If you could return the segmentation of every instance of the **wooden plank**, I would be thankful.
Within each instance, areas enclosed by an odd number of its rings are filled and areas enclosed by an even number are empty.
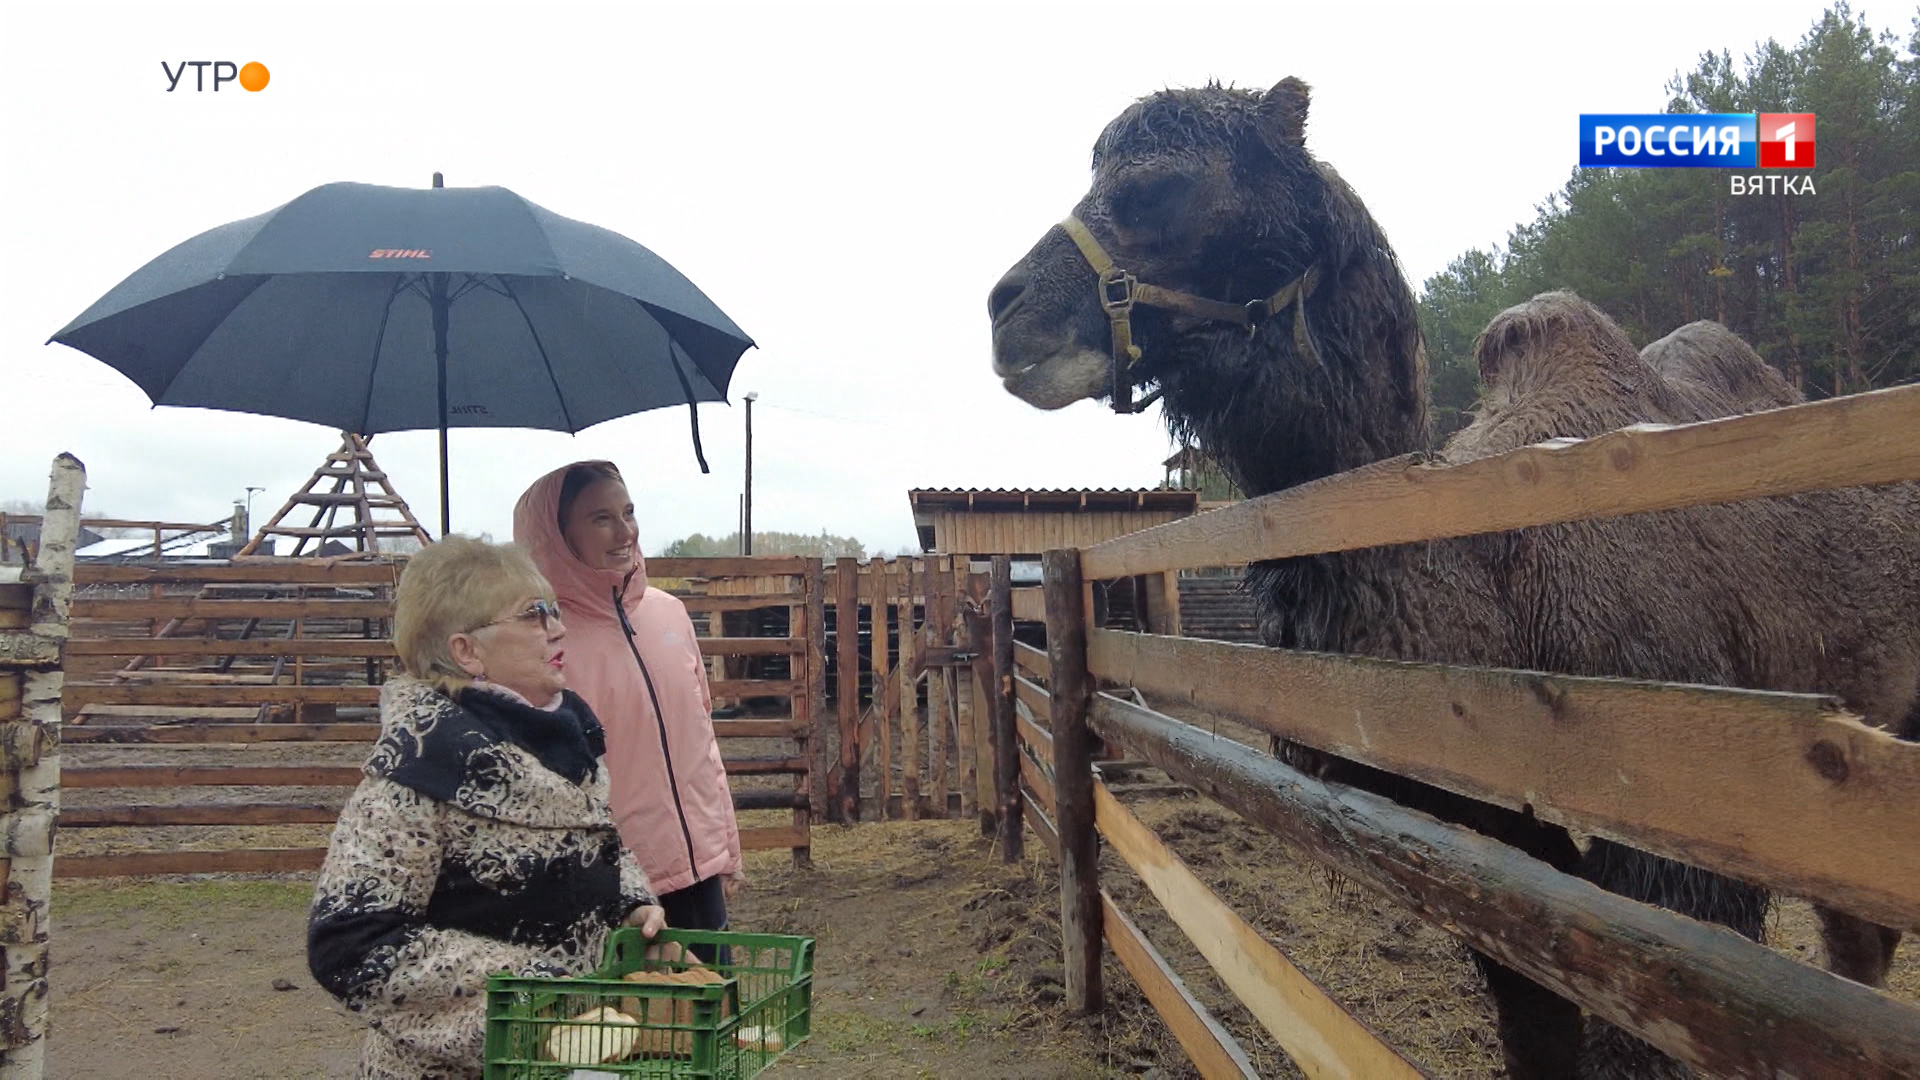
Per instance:
[[[205,657],[228,656],[277,657],[305,656],[357,658],[392,658],[398,655],[391,639],[320,638],[221,639],[199,637],[143,638],[70,639],[67,644],[68,656],[186,656]]]
[[[63,788],[123,788],[201,786],[355,786],[364,776],[359,766],[199,766],[133,765],[69,767],[63,770],[60,779]]]
[[[1256,1080],[1259,1075],[1239,1044],[1195,998],[1153,945],[1122,911],[1106,891],[1102,889],[1103,933],[1106,941],[1205,1080],[1217,1078],[1248,1078]]]
[[[1051,734],[1037,722],[1034,714],[1026,709],[1025,703],[1016,703],[1016,727],[1020,740],[1020,745],[1030,750],[1036,758],[1051,767],[1053,763],[1053,742]]]
[[[949,669],[934,668],[927,671],[928,708],[927,713],[928,750],[927,777],[929,797],[933,804],[944,809],[948,802],[948,737],[953,719]],[[951,627],[947,594],[952,583],[943,558],[936,556],[928,559],[928,571],[925,578],[927,624],[917,662],[924,666],[932,650],[951,645]]]
[[[113,705],[218,706],[299,703],[364,706],[378,705],[381,688],[377,686],[309,686],[232,684],[228,685],[69,684],[65,687],[64,695],[68,708],[76,712],[85,705]]]
[[[84,563],[75,566],[74,579],[76,585],[125,584],[146,585],[220,583],[335,585],[342,586],[396,585],[405,561],[381,562],[353,561],[332,562],[287,559],[271,564],[148,567]]]
[[[903,585],[903,601],[900,606],[901,616],[900,651],[898,668],[901,694],[902,804],[906,820],[919,820],[921,798],[921,737],[917,671],[921,635],[915,619],[916,578],[924,578],[925,561],[909,558],[902,561]]]
[[[213,873],[289,873],[317,870],[325,860],[326,848],[301,848],[297,849],[244,849],[217,851],[179,851],[128,853],[101,855],[61,855],[55,862],[55,879],[63,879]]]
[[[759,789],[746,790],[736,789],[731,792],[733,806],[736,811],[761,810],[803,809],[808,805],[806,792]],[[807,828],[806,823],[795,823],[794,828]]]
[[[836,559],[835,598],[836,616],[837,689],[840,789],[839,818],[848,823],[859,821],[861,754],[857,727],[859,716],[859,665],[858,632],[859,617],[857,561],[850,557]]]
[[[870,586],[871,624],[872,711],[875,719],[876,743],[875,813],[879,820],[887,820],[892,789],[893,747],[893,719],[898,710],[898,697],[889,659],[889,616],[893,595],[892,580],[885,559],[875,558],[869,562],[863,584]]]
[[[1585,832],[1837,906],[1884,924],[1920,928],[1920,859],[1915,858],[1910,822],[1920,799],[1920,747],[1866,726],[1825,697],[1588,678],[1303,653],[1208,641],[1098,631],[1090,635],[1089,659],[1095,674],[1365,763]]]
[[[1025,706],[1037,716],[1049,716],[1051,707],[1049,693],[1029,680],[1016,675],[1013,680],[1014,697],[1017,703]]]
[[[185,806],[126,805],[99,807],[64,807],[59,814],[59,828],[190,826],[223,826],[301,824],[333,824],[338,816],[341,806],[320,804],[234,803],[213,803]]]
[[[822,560],[809,558],[803,574],[807,651],[805,659],[805,685],[798,693],[805,695],[810,734],[808,747],[812,765],[807,777],[811,818],[815,821],[825,820],[827,806],[828,754],[825,666],[825,599],[824,568]]]
[[[647,571],[650,577],[673,578],[758,577],[805,574],[807,564],[805,556],[745,556],[662,558],[650,557],[646,559]]]
[[[1022,789],[1023,814],[1058,865],[1062,857],[1057,829],[1054,825],[1044,803],[1037,799],[1031,790]]]
[[[798,680],[766,680],[743,679],[739,680],[712,680],[709,684],[709,692],[712,697],[790,697],[805,691],[805,683]]]
[[[122,620],[175,618],[182,619],[383,619],[392,616],[392,602],[383,600],[292,599],[251,599],[207,600],[190,597],[159,599],[127,599],[77,598],[72,601],[71,618],[78,619]]]
[[[1017,621],[1043,622],[1045,618],[1044,601],[1041,588],[1031,587],[1013,588],[1011,595],[1013,616]]]
[[[1055,785],[1044,767],[1034,761],[1032,757],[1024,753],[1019,755],[1018,764],[1019,772],[1024,788],[1036,798],[1050,816],[1057,812],[1057,798]]]
[[[984,741],[979,739],[973,695],[972,663],[948,670],[948,678],[953,705],[956,759],[959,773],[957,784],[961,797],[961,817],[974,817],[982,805],[991,806],[991,791],[981,800],[980,779],[984,773],[990,778],[991,769],[979,769],[979,751]],[[952,578],[950,626],[964,623],[964,595],[968,577],[963,558]],[[953,632],[957,646],[977,654],[985,645],[959,639],[960,629]]]
[[[791,826],[744,828],[739,830],[741,851],[771,850],[807,847],[810,843],[808,830]]]
[[[1338,1005],[1329,995],[1216,896],[1164,843],[1096,781],[1093,787],[1097,825],[1114,852],[1124,859],[1237,998],[1273,1037],[1307,1076],[1332,1078],[1417,1077],[1423,1074]]]
[[[1102,1009],[1101,965],[1101,913],[1098,876],[1099,843],[1096,831],[1092,767],[1095,740],[1087,724],[1087,708],[1094,684],[1087,666],[1087,616],[1078,550],[1056,549],[1044,553],[1042,562],[1051,676],[1051,726],[1055,757],[1054,768],[1055,822],[1061,842],[1062,927],[1066,1007],[1087,1016]]]
[[[1920,479],[1920,386],[1905,386],[1688,425],[1638,425],[1586,440],[1555,440],[1460,464],[1423,464],[1417,455],[1398,457],[1094,545],[1084,551],[1084,574],[1096,579],[1252,562],[1826,489]]]
[[[803,639],[794,637],[776,638],[726,638],[715,637],[697,639],[702,656],[761,656],[803,654],[807,645]]]
[[[0,722],[11,722],[20,719],[23,691],[23,673],[5,670],[0,670]]]
[[[1050,666],[1046,653],[1023,642],[1014,641],[1014,662],[1023,671],[1044,678],[1048,677]]]
[[[786,607],[804,598],[802,594],[792,593],[778,593],[743,596],[683,596],[679,598],[689,612],[731,612]]]
[[[1011,605],[1011,559],[997,554],[993,557],[989,598],[990,644],[994,678],[992,693],[995,794],[998,813],[998,840],[1004,862],[1017,863],[1024,857],[1024,836],[1018,772],[1018,733],[1015,724],[1014,692],[1015,652]]]
[[[809,760],[802,756],[779,757],[723,758],[722,764],[729,775],[782,775],[808,772],[810,768]]]
[[[1386,798],[1308,777],[1264,753],[1101,693],[1093,701],[1093,726],[1105,737],[1123,743],[1176,778],[1293,843],[1336,873],[1373,889],[1522,974],[1709,1075],[1896,1077],[1920,1076],[1920,1008],[1805,965],[1726,930],[1627,899],[1561,873],[1505,844],[1399,806]]]
[[[152,725],[104,724],[70,724],[63,727],[60,737],[64,743],[195,745],[210,744],[245,744],[295,742],[371,742],[379,736],[380,725],[376,723],[191,723]]]
[[[0,582],[0,630],[28,630],[32,623],[31,613],[33,598],[33,586],[27,583],[13,582]]]
[[[807,728],[806,722],[799,720],[712,720],[713,733],[719,738],[797,738],[805,735]]]

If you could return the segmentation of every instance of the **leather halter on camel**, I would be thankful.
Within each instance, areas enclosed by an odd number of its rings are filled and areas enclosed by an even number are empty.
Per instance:
[[[1208,299],[1139,282],[1131,273],[1118,267],[1076,215],[1070,215],[1059,224],[1099,277],[1098,291],[1100,301],[1110,320],[1112,343],[1111,383],[1114,412],[1125,414],[1141,412],[1161,395],[1159,390],[1135,404],[1129,371],[1142,352],[1131,340],[1130,311],[1136,303],[1166,309],[1198,318],[1230,323],[1245,328],[1251,337],[1266,320],[1290,307],[1294,308],[1293,337],[1299,352],[1317,365],[1322,362],[1307,329],[1304,301],[1314,291],[1319,276],[1315,266],[1267,297],[1239,305]]]

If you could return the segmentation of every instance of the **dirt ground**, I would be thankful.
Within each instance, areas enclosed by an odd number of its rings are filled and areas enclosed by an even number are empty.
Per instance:
[[[772,1077],[1187,1077],[1195,1074],[1124,972],[1108,960],[1109,1005],[1099,1018],[1071,1020],[1061,1006],[1057,886],[1051,861],[1036,842],[1024,863],[1006,867],[969,821],[936,821],[816,828],[813,871],[795,871],[783,851],[750,856],[753,887],[736,908],[737,928],[809,934],[818,938],[814,1037],[765,1075]],[[133,1061],[145,1080],[350,1076],[361,1027],[306,975],[303,929],[310,880],[281,878],[176,882],[62,882],[56,892],[50,1076],[60,1080],[126,1075]],[[1471,964],[1457,943],[1355,887],[1341,888],[1276,840],[1198,797],[1174,795],[1128,800],[1217,892],[1364,1021],[1438,1077],[1502,1076],[1488,1008]],[[1264,1077],[1300,1075],[1215,980],[1130,873],[1107,857],[1104,883],[1200,997],[1240,1039]],[[1815,939],[1805,904],[1779,904],[1771,927],[1776,948],[1809,956]],[[1906,947],[1894,975],[1895,994],[1920,1002],[1920,949]],[[247,842],[311,843],[288,827],[270,842],[255,829]]]

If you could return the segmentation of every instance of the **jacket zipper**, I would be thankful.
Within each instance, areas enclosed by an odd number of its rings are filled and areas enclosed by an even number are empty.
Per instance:
[[[694,875],[696,884],[699,879],[694,847],[678,787],[662,710],[648,669],[637,646],[636,633],[626,614],[619,589],[612,591],[613,607],[618,617],[630,649],[643,677],[656,719],[663,756],[668,774],[669,785],[687,852],[690,872]]]

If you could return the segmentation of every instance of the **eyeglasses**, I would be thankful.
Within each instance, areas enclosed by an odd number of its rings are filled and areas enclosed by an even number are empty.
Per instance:
[[[553,623],[561,621],[561,611],[557,602],[544,599],[534,601],[526,610],[475,627],[470,633],[492,626],[511,621],[539,619],[543,631],[550,630]]]

